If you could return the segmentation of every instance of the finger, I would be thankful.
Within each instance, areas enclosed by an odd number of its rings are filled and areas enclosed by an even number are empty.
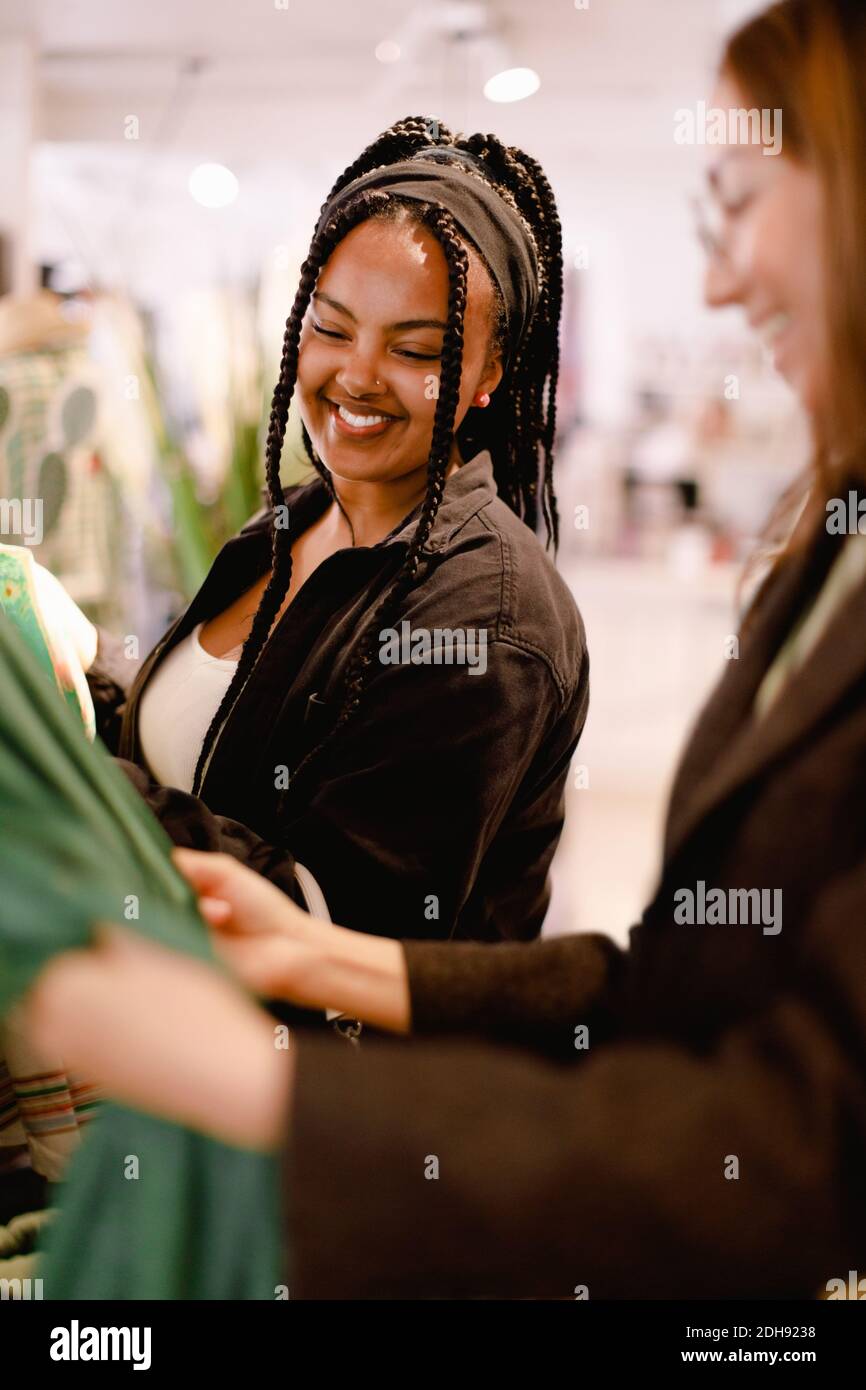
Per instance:
[[[222,899],[231,906],[233,930],[239,933],[284,932],[288,930],[302,930],[309,919],[285,894],[265,877],[228,855],[176,849],[173,853],[177,864],[197,893],[206,897]]]
[[[204,896],[198,899],[198,906],[201,916],[211,925],[215,927],[221,927],[229,923],[232,913],[231,905],[223,899]]]
[[[171,852],[171,857],[178,870],[199,893],[211,893],[214,889],[218,889],[228,876],[236,862],[229,856],[217,853],[193,850],[188,848],[174,847]]]
[[[211,898],[216,898],[228,903],[236,914],[248,914],[255,909],[261,910],[261,904],[269,902],[280,904],[285,896],[260,875],[231,856],[221,853],[210,853],[177,848],[173,852],[173,857],[179,868],[198,894]]]

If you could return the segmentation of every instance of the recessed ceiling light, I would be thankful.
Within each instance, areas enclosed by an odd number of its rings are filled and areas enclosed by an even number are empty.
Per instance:
[[[392,63],[398,61],[401,55],[401,50],[398,44],[391,40],[384,40],[377,45],[375,51],[375,56],[380,63]]]
[[[484,96],[491,101],[501,103],[519,101],[533,94],[540,86],[540,78],[533,69],[524,67],[505,69],[489,79],[484,85]]]
[[[234,174],[225,166],[215,163],[204,163],[197,166],[191,174],[188,185],[191,195],[200,205],[210,208],[220,208],[228,205],[236,199],[239,189],[238,181]]]

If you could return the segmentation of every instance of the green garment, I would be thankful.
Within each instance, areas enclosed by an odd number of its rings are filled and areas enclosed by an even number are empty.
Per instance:
[[[116,922],[179,951],[213,960],[208,934],[198,914],[192,892],[170,862],[168,838],[100,744],[89,745],[83,729],[13,624],[0,614],[0,1016],[23,993],[50,956],[88,943],[95,922]],[[286,1277],[282,1268],[281,1207],[278,1158],[236,1148],[154,1117],[107,1103],[90,1127],[61,1184],[51,1192],[58,1214],[48,1227],[38,1271],[46,1299],[273,1299]],[[138,920],[127,920],[137,898]]]

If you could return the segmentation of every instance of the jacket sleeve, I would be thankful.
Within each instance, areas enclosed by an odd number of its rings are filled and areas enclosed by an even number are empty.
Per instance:
[[[528,942],[499,942],[487,944],[470,942],[403,941],[410,995],[411,1030],[415,1037],[457,1033],[491,1041],[509,1041],[554,1058],[579,1060],[584,1050],[575,1030],[585,1025],[592,1046],[609,1035],[615,1024],[615,1002],[624,978],[628,955],[610,938],[596,932]]]
[[[286,840],[323,886],[333,920],[347,927],[403,938],[450,937],[460,916],[471,923],[474,937],[496,939],[504,930],[521,939],[538,936],[548,903],[547,871],[563,824],[565,779],[586,715],[586,681],[562,697],[543,658],[510,642],[498,640],[489,643],[485,674],[470,674],[464,666],[379,666],[303,816],[287,829]]]
[[[301,1037],[285,1172],[294,1297],[574,1297],[578,1288],[597,1298],[809,1297],[862,1260],[866,1230],[862,1192],[866,1147],[866,876],[862,868],[825,895],[803,942],[797,979],[759,1012],[731,1027],[706,1054],[664,1039],[624,1040],[603,1045],[576,1067],[557,1066],[518,1051],[470,1042],[369,1041],[352,1057],[329,1057],[318,1041]]]
[[[123,710],[129,689],[141,663],[141,658],[132,659],[127,655],[124,640],[97,627],[97,649],[95,658],[86,676],[94,705],[98,735],[112,754],[117,752]]]
[[[304,897],[296,881],[294,870],[295,858],[289,851],[269,844],[240,822],[212,813],[201,799],[179,789],[163,786],[152,779],[146,771],[130,761],[116,758],[115,762],[146,802],[173,843],[178,846],[229,854],[270,880],[301,906],[306,906]]]

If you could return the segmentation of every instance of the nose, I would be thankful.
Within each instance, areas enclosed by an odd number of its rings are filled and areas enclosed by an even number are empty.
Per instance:
[[[360,399],[367,395],[382,395],[383,384],[378,375],[379,364],[378,357],[372,346],[365,347],[356,341],[345,353],[339,370],[336,376],[337,385],[348,395]]]
[[[743,302],[743,290],[742,279],[735,262],[726,256],[718,254],[709,254],[704,275],[704,303],[711,308],[718,308]]]

